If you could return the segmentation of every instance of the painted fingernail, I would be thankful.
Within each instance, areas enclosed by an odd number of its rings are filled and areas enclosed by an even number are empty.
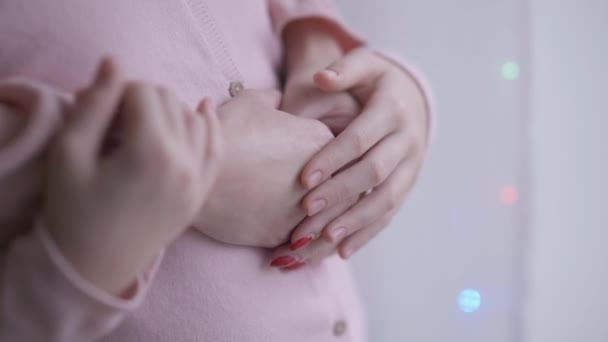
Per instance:
[[[305,247],[309,245],[311,241],[315,238],[314,237],[313,235],[309,235],[309,236],[301,238],[296,241],[290,245],[290,250],[294,251]]]
[[[297,262],[289,266],[282,268],[282,270],[289,271],[291,271],[299,269],[306,265],[306,262]]]
[[[308,215],[311,216],[312,216],[324,209],[327,204],[327,201],[324,199],[320,199],[313,201],[310,206]]]
[[[297,261],[296,260],[295,258],[291,256],[280,256],[282,257],[278,257],[273,260],[272,261],[270,265],[272,267],[285,267],[290,265]]]
[[[334,229],[330,232],[330,233],[332,240],[335,241],[341,240],[345,235],[347,230],[345,227],[339,227]]]
[[[309,188],[312,188],[318,185],[321,181],[323,176],[321,171],[317,170],[310,175],[307,182],[309,184],[307,184]]]

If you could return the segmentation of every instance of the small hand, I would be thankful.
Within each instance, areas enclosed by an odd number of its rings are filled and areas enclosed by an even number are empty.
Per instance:
[[[50,235],[64,255],[82,276],[102,289],[114,294],[120,293],[127,288],[155,255],[189,226],[207,196],[216,175],[221,151],[221,140],[219,122],[206,100],[200,106],[202,113],[187,112],[169,91],[148,84],[124,82],[115,64],[106,58],[100,65],[95,79],[90,86],[78,94],[65,124],[50,149],[47,181],[43,207],[44,219]],[[110,128],[115,121],[120,121],[119,143],[110,150],[102,151],[107,142]]]
[[[280,100],[280,93],[276,91],[245,90],[219,108],[220,119],[225,138],[226,156],[219,176],[208,201],[200,212],[194,226],[208,236],[220,241],[232,244],[262,247],[275,247],[287,241],[294,226],[305,217],[305,211],[299,206],[306,190],[298,181],[298,176],[304,164],[328,142],[334,137],[326,126],[316,120],[300,118],[276,109]]]

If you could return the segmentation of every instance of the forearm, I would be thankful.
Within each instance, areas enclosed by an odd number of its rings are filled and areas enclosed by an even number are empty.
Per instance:
[[[47,341],[51,342],[70,341],[92,341],[112,331],[124,318],[127,313],[140,305],[149,286],[154,272],[158,264],[154,264],[149,273],[139,277],[130,293],[123,297],[113,296],[101,290],[78,274],[69,262],[62,256],[44,231],[40,229],[35,229],[12,241],[6,250],[0,251],[0,289],[4,295],[0,297],[0,340],[17,342],[26,341]]]

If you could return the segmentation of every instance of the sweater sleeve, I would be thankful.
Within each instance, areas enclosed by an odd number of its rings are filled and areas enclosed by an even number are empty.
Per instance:
[[[97,288],[82,278],[63,256],[46,231],[40,224],[35,225],[33,218],[40,212],[40,198],[42,190],[45,151],[51,138],[61,123],[63,114],[70,103],[70,96],[40,82],[19,78],[0,80],[0,341],[20,342],[24,341],[94,341],[112,331],[122,320],[126,313],[139,305],[149,285],[153,273],[160,261],[159,256],[144,274],[140,275],[124,298],[113,296]]]
[[[162,256],[156,258],[145,273],[138,277],[134,285],[123,298],[113,296],[97,288],[82,278],[62,255],[42,225],[38,225],[35,229],[13,240],[6,252],[0,257],[0,285],[1,289],[0,304],[0,341],[24,342],[29,341],[47,341],[51,342],[70,341],[95,341],[111,332],[123,319],[126,313],[137,307],[141,303]]]
[[[297,20],[312,19],[320,19],[326,22],[345,53],[362,45],[363,41],[359,35],[353,31],[348,29],[340,16],[336,5],[333,0],[268,0],[273,26],[276,33],[281,36],[285,27],[290,23]]]
[[[21,78],[12,78],[8,79],[0,79],[0,248],[27,226],[39,206],[43,174],[44,152],[49,141],[59,125],[69,101],[68,96],[55,91],[42,83]]]

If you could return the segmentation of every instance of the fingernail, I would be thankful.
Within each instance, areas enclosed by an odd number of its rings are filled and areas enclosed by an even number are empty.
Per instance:
[[[325,69],[325,71],[326,75],[330,77],[331,78],[336,78],[338,77],[338,73],[334,70],[330,69]]]
[[[296,241],[290,245],[290,250],[294,251],[305,247],[309,245],[311,241],[315,238],[314,237],[313,235],[309,235],[309,236],[301,238]]]
[[[306,265],[306,262],[297,262],[292,265],[282,268],[282,270],[289,271],[291,271],[299,269]]]
[[[345,227],[340,227],[333,229],[330,233],[331,237],[333,241],[337,241],[341,239],[345,236],[346,232],[347,231]]]
[[[321,181],[323,177],[322,172],[318,170],[317,170],[312,173],[307,182],[308,188],[312,188],[318,185]]]
[[[312,202],[309,208],[309,212],[308,215],[311,216],[315,215],[316,214],[325,208],[327,201],[324,199],[319,199]]]
[[[272,267],[283,267],[288,266],[297,261],[296,260],[295,258],[291,256],[280,256],[282,257],[278,257],[273,260],[272,261],[270,265]]]

